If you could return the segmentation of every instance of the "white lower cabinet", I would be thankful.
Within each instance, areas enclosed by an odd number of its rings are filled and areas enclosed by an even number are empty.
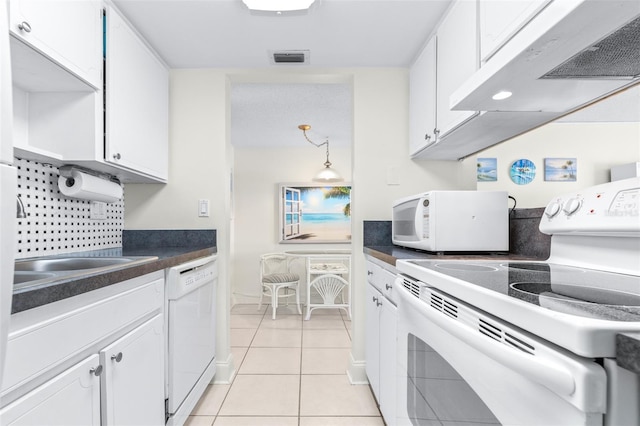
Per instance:
[[[87,426],[100,425],[100,377],[89,372],[99,367],[99,358],[96,354],[77,364],[1,410],[0,415],[0,423],[5,426],[32,425]]]
[[[107,347],[100,352],[100,363],[104,368],[101,378],[102,398],[102,425],[163,425],[165,420],[164,391],[164,385],[163,374],[157,374],[164,369],[163,344],[163,323],[162,314],[157,316]]]
[[[165,424],[164,367],[164,276],[162,270],[64,300],[13,315],[7,348],[7,362],[0,395],[0,425],[60,426],[79,425],[119,425],[152,426]]]
[[[366,371],[373,393],[377,400],[385,422],[389,426],[395,425],[396,415],[396,376],[397,308],[393,300],[392,291],[392,284],[396,275],[371,262],[367,262],[367,269],[368,283],[366,289],[366,327],[365,334],[366,342],[365,346],[366,354]]]
[[[366,321],[366,328],[365,335],[366,341],[365,345],[366,355],[366,371],[369,382],[375,397],[379,400],[380,390],[380,318],[381,294],[372,284],[368,283],[366,290],[366,305],[365,309]]]

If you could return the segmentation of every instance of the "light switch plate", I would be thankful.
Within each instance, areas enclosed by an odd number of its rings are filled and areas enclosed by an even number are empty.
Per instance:
[[[201,217],[209,217],[210,203],[211,202],[207,199],[200,199],[198,202],[198,216]]]

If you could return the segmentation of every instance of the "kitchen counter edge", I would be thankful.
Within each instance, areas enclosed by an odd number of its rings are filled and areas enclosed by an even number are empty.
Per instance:
[[[59,280],[44,286],[27,287],[14,292],[12,300],[12,314],[18,313],[105,287],[144,275],[176,266],[189,261],[208,256],[217,254],[217,247],[188,248],[171,247],[162,249],[146,249],[122,250],[122,256],[153,256],[158,258],[145,263],[101,273],[89,273],[80,277]]]
[[[545,260],[542,259],[505,252],[485,253],[452,252],[444,253],[435,253],[417,250],[403,248],[398,246],[365,246],[363,250],[364,254],[372,257],[395,267],[398,260],[415,259],[436,259],[459,260],[461,259],[470,260]]]

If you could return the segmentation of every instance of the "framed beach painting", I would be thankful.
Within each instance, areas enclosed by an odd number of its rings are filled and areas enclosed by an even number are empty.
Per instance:
[[[280,184],[278,195],[280,207],[280,243],[351,243],[351,218],[350,211],[351,185],[343,184]]]
[[[575,182],[577,178],[577,158],[544,158],[544,181]]]
[[[497,158],[477,158],[477,181],[482,182],[497,181]]]

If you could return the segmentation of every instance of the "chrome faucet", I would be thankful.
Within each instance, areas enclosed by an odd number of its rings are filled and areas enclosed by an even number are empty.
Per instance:
[[[16,218],[26,218],[27,216],[24,206],[24,205],[21,199],[20,195],[17,195],[17,213]]]

